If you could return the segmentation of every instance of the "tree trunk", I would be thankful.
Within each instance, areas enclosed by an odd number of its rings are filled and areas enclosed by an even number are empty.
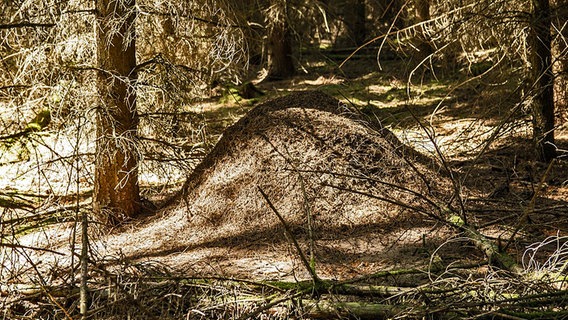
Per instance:
[[[366,24],[366,7],[365,0],[356,0],[355,7],[356,18],[354,26],[354,33],[355,39],[357,46],[363,45],[367,37]]]
[[[295,72],[295,68],[292,55],[292,44],[290,31],[288,23],[287,10],[287,0],[272,0],[267,19],[269,24],[268,33],[268,74],[265,80],[278,80],[291,77]]]
[[[430,0],[416,0],[416,15],[419,22],[422,22],[430,20]]]
[[[367,36],[366,25],[366,9],[365,0],[350,0],[346,3],[348,7],[345,9],[352,12],[345,12],[345,22],[347,26],[350,30],[354,41],[356,46],[364,44]]]
[[[415,5],[416,23],[423,23],[419,28],[422,32],[416,37],[418,42],[417,47],[419,51],[416,56],[415,60],[419,63],[431,55],[435,51],[431,43],[430,36],[427,25],[423,22],[429,21],[431,19],[430,12],[430,0],[416,0]]]
[[[555,108],[565,122],[568,118],[568,44],[568,0],[556,0],[553,17],[554,30],[559,32],[556,36],[553,46],[553,50],[554,62],[553,71],[555,75],[554,92],[555,104]]]
[[[531,46],[530,73],[530,79],[534,89],[534,95],[532,103],[533,131],[533,138],[535,145],[535,150],[538,160],[544,162],[549,162],[556,157],[556,150],[554,138],[554,124],[555,120],[554,109],[554,98],[551,47],[551,35],[550,31],[551,25],[550,5],[549,0],[533,0],[532,24],[531,26],[529,44]]]
[[[98,71],[97,84],[101,104],[97,110],[97,132],[95,174],[95,183],[93,201],[94,212],[103,223],[114,225],[134,216],[140,210],[140,201],[138,181],[138,156],[136,150],[136,142],[138,119],[136,108],[136,91],[133,85],[136,80],[135,34],[134,27],[134,0],[98,0],[96,4],[97,24],[96,30]]]

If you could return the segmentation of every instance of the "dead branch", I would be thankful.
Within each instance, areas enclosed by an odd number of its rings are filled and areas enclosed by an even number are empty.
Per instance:
[[[49,28],[54,27],[57,25],[54,23],[40,23],[24,22],[20,22],[18,23],[4,24],[0,24],[0,30],[14,29],[23,28]]]
[[[304,265],[311,276],[314,284],[315,285],[319,284],[321,281],[317,275],[314,268],[311,265],[305,256],[303,252],[285,220],[283,218],[278,212],[266,194],[259,185],[258,188],[259,191],[271,209],[277,216],[283,226],[284,226],[286,233],[292,242],[300,257]]]
[[[51,253],[64,256],[66,254],[57,251],[45,248],[35,247],[23,245],[16,244],[12,243],[8,243],[0,242],[0,247],[4,247],[14,249],[26,249],[36,251],[48,252]]]

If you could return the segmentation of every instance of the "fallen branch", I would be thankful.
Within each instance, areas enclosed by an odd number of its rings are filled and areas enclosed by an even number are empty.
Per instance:
[[[505,253],[500,252],[498,246],[492,241],[482,234],[476,229],[470,225],[466,224],[459,216],[453,215],[448,218],[448,224],[453,227],[463,232],[466,237],[474,244],[476,248],[485,254],[489,261],[489,264],[495,265],[500,268],[510,271],[517,275],[522,274],[524,270],[514,259]]]
[[[387,319],[402,313],[410,307],[406,305],[393,305],[365,302],[341,302],[325,300],[304,300],[302,301],[308,317],[312,319],[341,319],[351,317],[358,319]]]
[[[0,296],[8,296],[14,293],[21,295],[30,297],[39,294],[48,293],[54,297],[69,297],[78,293],[78,288],[66,286],[67,285],[55,286],[44,286],[44,287],[34,284],[28,284],[18,283],[16,284],[4,284],[0,285]]]

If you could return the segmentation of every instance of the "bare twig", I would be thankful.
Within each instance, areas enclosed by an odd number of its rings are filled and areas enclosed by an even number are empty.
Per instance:
[[[12,243],[2,243],[4,242],[0,243],[0,247],[3,247],[15,249],[26,249],[36,251],[40,251],[47,252],[59,255],[63,255],[64,256],[66,254],[57,251],[45,248],[35,247],[23,245]]]
[[[541,194],[544,189],[545,182],[549,174],[552,167],[555,163],[555,159],[551,159],[553,160],[548,164],[547,168],[540,181],[537,187],[534,191],[534,193],[529,204],[523,211],[523,213],[519,219],[509,239],[503,249],[503,252],[507,250],[513,241],[519,231],[529,222],[530,214],[534,213],[535,209],[536,200]]]
[[[0,30],[12,29],[25,28],[50,28],[56,26],[56,24],[54,23],[42,23],[24,22],[20,22],[18,23],[4,24],[0,24]]]
[[[258,308],[252,312],[245,314],[238,318],[238,320],[251,319],[255,318],[256,317],[261,313],[277,305],[287,301],[295,299],[306,293],[303,292],[298,292],[290,296],[286,296],[278,299],[276,299],[270,302],[265,305]]]
[[[317,284],[321,281],[307,259],[303,251],[300,247],[296,239],[288,225],[284,219],[274,206],[266,194],[260,186],[257,187],[262,196],[276,216],[277,216],[284,228],[286,233],[292,242],[300,257],[300,258],[306,269],[310,274],[314,283]]]
[[[434,214],[424,208],[410,205],[411,204],[404,203],[398,200],[380,196],[372,194],[368,192],[361,191],[348,188],[336,185],[324,183],[323,185],[328,187],[335,188],[335,189],[349,192],[365,196],[382,201],[399,206],[399,207],[412,210],[413,211],[421,213],[427,216],[432,218],[437,221],[447,223],[441,216]]]

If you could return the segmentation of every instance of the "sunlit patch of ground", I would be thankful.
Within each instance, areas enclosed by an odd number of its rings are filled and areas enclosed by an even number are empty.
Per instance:
[[[319,76],[317,79],[313,80],[303,80],[305,81],[299,83],[301,86],[301,84],[305,84],[311,86],[317,86],[335,84],[340,84],[344,82],[344,79],[337,78],[333,75],[328,77],[323,76]]]
[[[56,195],[67,194],[72,187],[72,192],[77,191],[77,182],[81,190],[90,186],[92,167],[87,161],[82,160],[76,161],[76,154],[86,155],[93,154],[85,159],[91,159],[94,154],[94,144],[88,143],[84,136],[78,144],[75,138],[62,134],[47,132],[32,137],[32,142],[25,139],[11,146],[3,146],[1,151],[0,177],[0,189],[7,190],[16,190],[26,193],[36,193],[42,195],[52,194]],[[14,152],[18,153],[19,160],[12,157]],[[77,167],[80,172],[77,174]]]

